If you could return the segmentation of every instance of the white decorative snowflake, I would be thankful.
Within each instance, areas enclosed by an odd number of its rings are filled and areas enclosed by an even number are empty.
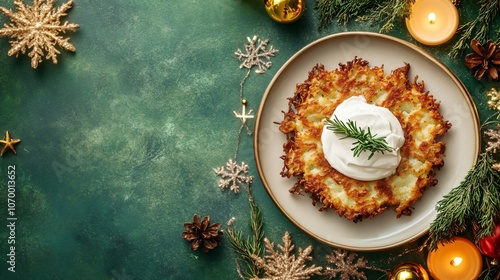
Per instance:
[[[240,184],[244,183],[249,184],[253,182],[253,176],[247,176],[248,170],[248,165],[243,162],[239,165],[231,159],[226,163],[226,166],[221,167],[213,169],[217,176],[221,177],[218,186],[222,189],[229,187],[232,192],[239,193]]]
[[[254,72],[261,74],[265,72],[272,65],[271,58],[279,51],[270,46],[270,50],[266,50],[269,40],[260,40],[257,36],[253,36],[253,38],[247,37],[247,40],[249,44],[245,45],[245,54],[239,49],[234,53],[241,62],[240,68],[246,68],[250,70],[253,66],[258,66],[258,69]]]
[[[251,108],[248,112],[246,109],[246,100],[243,100],[242,103],[242,112],[240,113],[233,111],[234,115],[239,119],[240,119],[243,125],[245,125],[247,119],[251,119],[254,118],[254,115],[252,115],[252,111]]]

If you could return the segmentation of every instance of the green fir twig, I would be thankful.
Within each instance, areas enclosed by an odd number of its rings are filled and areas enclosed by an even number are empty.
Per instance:
[[[394,26],[397,21],[404,19],[410,16],[410,5],[416,0],[383,0],[379,1],[369,0],[316,0],[315,10],[317,10],[319,19],[319,29],[321,30],[336,20],[339,25],[345,25],[351,20],[370,22],[372,25],[375,24],[383,23],[380,32],[385,33],[389,32]]]
[[[471,40],[474,39],[478,40],[481,44],[485,44],[489,37],[490,28],[492,23],[496,17],[499,10],[499,5],[498,1],[486,0],[479,0],[477,4],[479,7],[479,12],[477,17],[473,20],[460,25],[458,29],[456,34],[461,34],[458,40],[453,46],[449,53],[449,57],[455,58],[462,54],[463,50],[468,47]]]
[[[490,153],[485,152],[479,155],[478,161],[467,174],[461,183],[453,189],[439,201],[436,207],[437,212],[437,216],[431,224],[429,232],[429,246],[430,250],[435,250],[438,244],[451,242],[455,237],[467,229],[476,229],[475,240],[477,242],[483,237],[490,235],[493,231],[495,227],[495,222],[499,215],[500,211],[500,173],[492,167],[495,162]]]
[[[315,8],[318,12],[319,18],[319,28],[322,29],[336,20],[339,25],[343,25],[347,24],[350,20],[355,19],[361,15],[363,11],[374,8],[377,4],[376,5],[376,1],[370,0],[346,1],[344,0],[316,0]]]
[[[384,23],[379,31],[379,32],[384,33],[388,33],[393,28],[395,23],[399,20],[403,20],[411,16],[410,5],[416,0],[387,0],[384,5],[380,4],[371,12],[367,15],[362,16],[357,18],[360,21],[365,21],[375,23]]]
[[[372,135],[370,128],[368,127],[366,131],[360,127],[357,126],[356,122],[349,120],[346,123],[338,119],[339,118],[335,115],[333,121],[329,118],[325,119],[328,124],[326,128],[336,133],[346,135],[342,139],[350,137],[356,139],[357,141],[353,143],[353,147],[352,149],[354,157],[358,157],[361,153],[366,151],[370,151],[371,153],[368,158],[368,160],[372,158],[375,152],[385,153],[383,152],[392,152],[393,150],[388,144],[384,137],[376,137],[377,135]]]
[[[260,209],[254,201],[250,191],[249,185],[247,188],[249,197],[249,201],[251,209],[250,226],[252,234],[252,237],[244,237],[243,232],[238,230],[234,230],[233,227],[234,217],[227,224],[227,235],[231,247],[237,256],[237,264],[238,272],[243,279],[259,278],[262,273],[262,269],[258,268],[253,260],[252,255],[260,256],[262,251],[261,246],[264,237],[263,226],[263,222]],[[243,263],[243,268],[241,264],[241,263]]]

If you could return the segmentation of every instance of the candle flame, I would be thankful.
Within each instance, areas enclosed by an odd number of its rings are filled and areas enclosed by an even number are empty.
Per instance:
[[[449,263],[453,266],[458,266],[462,263],[463,259],[459,257],[456,257]]]
[[[436,14],[432,12],[430,14],[429,12],[428,19],[429,23],[434,24],[436,20]]]

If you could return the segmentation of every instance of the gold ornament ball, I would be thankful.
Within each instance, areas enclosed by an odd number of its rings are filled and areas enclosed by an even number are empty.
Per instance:
[[[264,4],[266,11],[271,18],[276,21],[280,23],[290,23],[296,21],[302,14],[305,9],[305,0],[264,0]]]
[[[394,267],[392,269],[389,275],[389,280],[429,280],[429,276],[425,269],[419,264],[414,262],[409,261],[400,263]]]

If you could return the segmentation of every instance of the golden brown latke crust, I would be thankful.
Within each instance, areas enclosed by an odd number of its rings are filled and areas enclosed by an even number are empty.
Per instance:
[[[357,221],[375,216],[390,207],[394,207],[398,218],[402,215],[411,215],[412,206],[423,194],[426,189],[437,184],[434,169],[443,166],[445,143],[435,140],[451,128],[451,124],[443,119],[439,111],[439,103],[428,92],[424,92],[424,82],[417,82],[417,76],[412,83],[408,79],[409,63],[385,76],[383,66],[370,68],[367,61],[357,58],[344,64],[339,64],[339,68],[332,71],[326,71],[323,65],[318,64],[309,72],[308,79],[298,84],[293,97],[289,99],[289,111],[284,113],[284,119],[280,124],[279,130],[287,135],[287,141],[283,144],[284,154],[284,166],[281,173],[283,177],[297,177],[297,181],[290,192],[295,194],[308,193],[313,200],[313,204],[322,203],[321,211],[331,209],[350,220]],[[331,116],[338,105],[349,97],[363,95],[368,103],[388,108],[400,122],[405,135],[405,142],[400,151],[402,159],[394,174],[386,178],[374,181],[359,181],[346,176],[331,167],[324,156],[321,141],[324,119]]]

